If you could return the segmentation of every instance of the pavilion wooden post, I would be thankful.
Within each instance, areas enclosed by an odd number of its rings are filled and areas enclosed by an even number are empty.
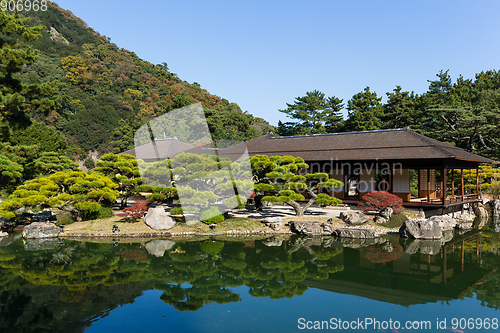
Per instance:
[[[452,195],[452,199],[454,199],[455,188],[454,183],[454,169],[451,169],[451,179]]]
[[[420,198],[420,192],[422,184],[421,181],[421,169],[416,169],[418,170],[417,185],[418,190],[417,193],[417,197]],[[411,176],[410,178],[410,183],[411,181]]]
[[[461,188],[462,202],[464,202],[464,193],[465,195],[464,186],[464,176],[463,167],[461,170]]]
[[[427,169],[427,202],[430,202],[430,169]]]
[[[476,193],[479,199],[479,167],[477,167],[476,170]]]

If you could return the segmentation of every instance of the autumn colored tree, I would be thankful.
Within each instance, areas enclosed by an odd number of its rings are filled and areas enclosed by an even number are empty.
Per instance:
[[[373,191],[368,193],[363,196],[359,205],[363,211],[377,211],[379,212],[384,209],[389,207],[394,209],[394,212],[399,212],[403,210],[403,203],[402,199],[395,195],[388,192],[382,191]]]

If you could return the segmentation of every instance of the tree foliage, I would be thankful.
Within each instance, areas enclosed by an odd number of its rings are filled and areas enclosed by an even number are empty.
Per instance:
[[[262,198],[263,201],[285,203],[293,208],[298,216],[303,216],[306,210],[315,203],[323,206],[340,204],[342,201],[325,193],[320,193],[324,190],[330,192],[337,187],[342,186],[342,182],[329,178],[329,175],[325,173],[307,173],[308,166],[302,158],[290,156],[274,156],[270,157],[263,155],[254,155],[251,159],[252,168],[257,176],[256,183],[254,187],[256,191],[263,191],[269,194]],[[268,170],[271,170],[264,175],[262,173]],[[299,202],[305,201],[304,206]],[[308,197],[307,201],[304,195],[305,193]]]
[[[53,85],[52,102],[36,99],[28,109],[28,113],[31,119],[56,127],[64,136],[70,144],[75,144],[85,152],[97,150],[101,153],[113,152],[118,153],[132,148],[135,131],[149,121],[176,108],[200,102],[205,110],[209,127],[212,132],[214,140],[231,140],[244,141],[258,136],[270,126],[265,121],[242,111],[236,104],[214,95],[197,85],[192,85],[179,79],[176,74],[170,72],[165,63],[155,65],[141,59],[133,52],[120,48],[90,28],[81,19],[49,2],[47,11],[32,11],[24,13],[30,16],[32,25],[40,26],[37,31],[38,40],[30,41],[39,56],[36,61],[30,58],[26,65],[19,67],[19,81],[26,85]],[[55,38],[41,28],[41,25],[56,29],[61,38]],[[61,37],[65,38],[70,43],[64,43]]]
[[[50,174],[62,171],[69,171],[78,169],[78,164],[72,161],[67,157],[59,153],[53,152],[43,152],[40,157],[33,161],[31,168],[32,172],[37,176],[49,175]]]
[[[73,171],[69,172],[58,172],[45,177],[36,178],[28,181],[17,187],[15,191],[1,204],[0,214],[5,217],[12,218],[26,210],[30,209],[37,210],[45,208],[57,208],[71,213],[77,220],[92,217],[102,209],[103,205],[109,205],[117,200],[119,193],[116,189],[117,185],[108,178],[96,173],[91,174],[80,171]]]
[[[138,186],[142,184],[142,180],[138,166],[138,162],[135,156],[126,154],[105,154],[96,162],[96,166],[93,171],[106,176],[116,184],[116,189],[120,192],[121,204],[121,208],[125,208],[127,199],[131,196],[138,195]]]
[[[6,11],[0,11],[0,115],[3,128],[4,139],[8,134],[9,129],[29,126],[30,120],[27,114],[27,105],[30,104],[38,110],[45,112],[50,107],[54,105],[53,101],[42,95],[50,92],[50,83],[26,84],[22,83],[17,74],[21,72],[23,66],[29,65],[35,62],[37,58],[37,52],[31,47],[27,47],[26,43],[41,37],[41,31],[45,28],[40,25],[31,27],[28,23],[29,19],[23,17],[17,13],[12,14]]]
[[[331,133],[339,130],[343,119],[341,112],[340,112],[343,107],[342,99],[335,97],[326,97],[325,94],[317,90],[310,92],[306,92],[306,96],[297,97],[294,104],[287,103],[287,108],[279,111],[285,113],[289,117],[298,120],[295,122],[279,123],[277,131],[281,135],[295,135],[312,134]]]
[[[9,192],[21,181],[22,177],[23,168],[20,164],[13,161],[7,156],[3,154],[0,154],[0,187],[4,193]]]
[[[359,205],[363,211],[377,211],[379,212],[385,208],[389,207],[393,208],[396,213],[402,211],[403,207],[402,205],[403,203],[402,199],[391,193],[383,191],[373,191],[368,193],[363,196]]]
[[[348,115],[348,119],[346,120],[345,127],[346,131],[362,131],[377,130],[382,128],[383,110],[383,106],[381,102],[381,98],[377,97],[377,93],[370,91],[370,87],[366,87],[363,91],[356,94],[349,100],[347,105]]]

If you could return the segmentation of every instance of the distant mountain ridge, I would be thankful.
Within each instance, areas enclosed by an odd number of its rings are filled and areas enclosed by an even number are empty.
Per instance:
[[[21,77],[24,83],[54,82],[56,89],[56,106],[45,116],[33,111],[29,114],[33,120],[53,126],[63,134],[74,150],[79,150],[82,157],[87,151],[111,152],[120,152],[133,148],[133,133],[142,125],[154,118],[174,109],[199,102],[203,105],[208,124],[214,141],[223,140],[243,141],[257,137],[273,128],[266,121],[242,111],[236,103],[231,103],[225,99],[211,94],[196,83],[191,84],[181,80],[176,74],[170,72],[166,63],[156,65],[141,59],[133,52],[120,48],[92,29],[82,20],[69,11],[61,8],[55,3],[49,2],[48,11],[24,11],[23,15],[31,17],[30,25],[42,24],[46,27],[41,37],[32,43],[33,47],[39,51],[39,59],[33,64],[24,68]]]

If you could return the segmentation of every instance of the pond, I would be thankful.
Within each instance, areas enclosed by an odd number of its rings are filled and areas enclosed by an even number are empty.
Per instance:
[[[395,236],[387,236],[375,241],[353,241],[324,237],[223,238],[133,240],[129,239],[83,241],[56,239],[40,242],[24,241],[18,235],[0,240],[0,332],[263,332],[299,332],[311,329],[352,332],[486,332],[499,330],[500,274],[499,235],[486,227],[481,231],[458,232],[444,244],[440,241],[408,241]]]

